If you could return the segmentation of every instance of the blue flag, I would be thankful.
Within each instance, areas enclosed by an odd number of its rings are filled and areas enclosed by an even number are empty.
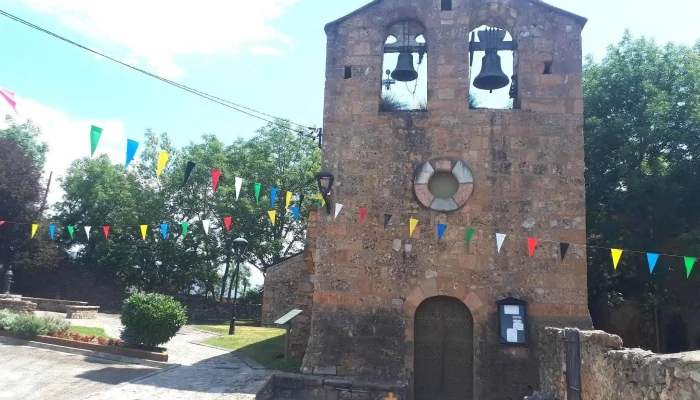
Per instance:
[[[139,143],[133,140],[129,139],[127,139],[126,159],[125,164],[125,170],[129,165],[130,163],[133,159],[136,153]]]
[[[652,274],[659,257],[659,254],[653,253],[647,253],[647,257],[649,266],[650,274]]]
[[[296,221],[299,221],[299,208],[298,206],[294,206],[290,208]]]
[[[437,226],[437,233],[438,241],[440,241],[441,240],[443,236],[445,231],[446,231],[447,225],[442,223],[438,223]]]
[[[163,223],[160,225],[161,229],[161,233],[163,238],[165,239],[167,235],[168,228],[168,224],[167,223]]]
[[[49,228],[50,235],[51,239],[54,239],[55,229],[55,225],[50,225]]]
[[[275,187],[274,186],[271,190],[270,201],[271,199],[271,207],[274,208],[275,206],[276,197],[278,189]]]

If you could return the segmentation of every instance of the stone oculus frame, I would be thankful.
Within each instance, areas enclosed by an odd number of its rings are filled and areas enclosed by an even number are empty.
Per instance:
[[[440,158],[426,162],[418,168],[414,182],[414,190],[417,198],[423,205],[433,210],[440,211],[455,211],[464,205],[472,194],[474,186],[474,182],[471,171],[464,161],[445,158]],[[436,197],[429,189],[429,184],[430,180],[435,174],[440,172],[452,174],[456,180],[458,185],[455,194],[449,197],[444,198]]]

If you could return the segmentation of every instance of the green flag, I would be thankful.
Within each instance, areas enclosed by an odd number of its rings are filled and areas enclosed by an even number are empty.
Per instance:
[[[259,200],[260,192],[261,188],[261,184],[259,183],[255,183],[255,194],[256,202],[260,201]]]
[[[684,257],[686,270],[687,274],[687,278],[688,278],[693,268],[696,258],[694,257]]]
[[[466,233],[466,242],[469,249],[469,247],[475,233],[475,229],[471,228],[467,228]]]
[[[188,232],[188,228],[189,224],[188,222],[182,222],[182,228],[183,236],[186,236]]]
[[[91,158],[96,150],[96,149],[102,133],[103,129],[95,126],[91,126],[90,136],[91,142]]]
[[[71,239],[75,238],[74,237],[74,227],[72,226],[68,226],[67,229],[70,235]]]

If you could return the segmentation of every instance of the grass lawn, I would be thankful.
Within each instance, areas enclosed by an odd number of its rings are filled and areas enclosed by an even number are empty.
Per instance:
[[[229,325],[190,325],[194,328],[201,329],[222,335],[216,337],[204,340],[202,343],[244,353],[262,365],[266,368],[290,372],[298,372],[301,365],[301,359],[284,360],[285,333],[285,329],[258,327],[247,325],[240,325],[237,320],[235,335],[228,336]]]
[[[71,332],[78,333],[84,336],[91,336],[102,337],[106,339],[110,338],[102,328],[90,327],[75,326],[71,326],[69,331]]]

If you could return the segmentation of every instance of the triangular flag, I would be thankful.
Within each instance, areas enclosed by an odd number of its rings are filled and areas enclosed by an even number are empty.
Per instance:
[[[411,218],[410,217],[409,224],[409,236],[413,236],[412,235],[419,221],[417,219]]]
[[[84,229],[86,233],[87,238],[89,241],[90,235],[91,226],[85,226]]]
[[[161,151],[158,156],[157,167],[157,177],[159,178],[161,175],[168,161],[169,157],[169,153],[165,152],[166,151]]]
[[[362,222],[363,220],[366,216],[368,212],[366,208],[360,208],[359,213],[359,222]]]
[[[276,212],[275,210],[271,210],[267,212],[272,223],[272,225],[275,225],[276,216]]]
[[[32,224],[31,229],[31,237],[32,239],[35,235],[38,228],[39,224]]]
[[[276,198],[278,189],[276,187],[272,187],[274,188],[271,188],[270,196],[271,208],[274,208],[275,206]]]
[[[289,208],[292,198],[293,193],[289,191],[287,191],[286,194],[286,201],[285,208]]]
[[[437,226],[437,237],[439,242],[442,238],[446,230],[447,226],[447,225],[442,223],[438,223]]]
[[[231,216],[227,216],[223,218],[224,224],[227,232],[230,231],[231,224],[232,220],[232,217]]]
[[[255,183],[254,191],[256,202],[259,202],[260,192],[261,188],[261,184],[259,183]]]
[[[105,236],[105,239],[108,240],[110,228],[110,226],[103,226],[103,232]]]
[[[147,239],[146,238],[148,225],[140,225],[140,228],[143,240]]]
[[[334,219],[337,218],[341,211],[343,207],[343,204],[337,203],[335,205],[335,212]]]
[[[163,223],[159,226],[161,227],[161,232],[163,239],[165,239],[167,235],[168,228],[168,224],[167,223]]]
[[[94,126],[91,126],[90,134],[91,146],[91,157],[93,156],[95,152],[99,142],[103,129],[99,127],[97,127],[93,125]]]
[[[55,225],[50,225],[49,228],[50,237],[53,241],[55,234]]]
[[[500,253],[501,249],[505,239],[506,235],[501,233],[496,233],[497,245],[497,252]]]
[[[221,173],[221,171],[217,169],[212,169],[211,173],[212,181],[212,185],[213,193],[215,193],[217,188]]]
[[[696,258],[694,257],[684,257],[685,265],[687,274],[687,278],[688,278],[693,268]]]
[[[611,249],[611,254],[613,262],[614,268],[615,269],[617,269],[618,264],[622,254],[623,250],[619,249]]]
[[[318,193],[320,194],[317,194],[317,199],[321,204],[322,207],[325,206],[325,200],[322,195],[322,194]]]
[[[527,239],[528,247],[528,253],[531,258],[537,245],[538,241],[538,239],[536,238],[529,238]]]
[[[186,166],[183,185],[186,184],[192,172],[196,165],[197,164],[191,161],[188,161],[188,162]]]
[[[466,231],[466,242],[468,249],[470,248],[470,244],[476,231],[474,228],[467,228]]]
[[[67,229],[72,240],[74,237],[74,227],[72,226],[68,226]]]
[[[135,156],[137,150],[139,145],[139,143],[133,140],[129,139],[127,139],[126,159],[124,168],[126,169]]]
[[[570,244],[568,243],[560,242],[560,256],[562,261],[563,261],[569,248]]]
[[[306,195],[302,194],[299,196],[299,200],[298,205],[300,206],[302,205],[305,198],[305,196]]]
[[[243,180],[239,177],[235,177],[235,182],[236,200],[240,199],[239,198]]]
[[[384,228],[386,228],[388,224],[389,223],[392,216],[391,214],[384,214]]]
[[[207,235],[209,234],[210,222],[209,220],[203,220],[202,223],[206,236]]]
[[[650,274],[652,274],[659,257],[659,254],[653,253],[647,253],[647,258],[649,266]]]
[[[7,221],[0,221],[0,226],[1,226]]]
[[[299,208],[298,206],[295,206],[291,207],[291,210],[295,220],[298,221],[299,221]]]
[[[17,115],[16,105],[16,101],[14,99],[14,97],[15,93],[12,92],[4,88],[0,88],[0,94],[8,103],[13,109]]]
[[[183,236],[184,238],[186,236],[188,232],[189,222],[182,222],[181,224],[182,228]]]

